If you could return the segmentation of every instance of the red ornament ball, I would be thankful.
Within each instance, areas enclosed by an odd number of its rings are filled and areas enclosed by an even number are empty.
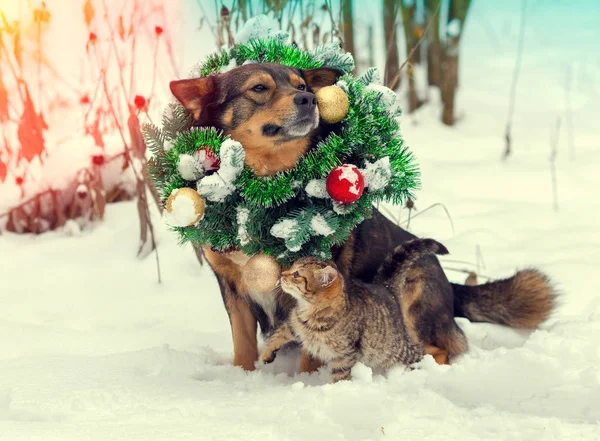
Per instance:
[[[346,204],[352,203],[358,200],[364,192],[364,179],[357,167],[351,164],[344,164],[333,169],[329,174],[326,180],[326,189],[331,198],[335,201]]]

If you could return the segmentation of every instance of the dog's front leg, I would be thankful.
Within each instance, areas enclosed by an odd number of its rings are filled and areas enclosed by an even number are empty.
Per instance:
[[[218,281],[225,307],[229,316],[232,333],[234,354],[234,365],[242,367],[246,370],[255,370],[254,364],[258,359],[257,334],[257,321],[251,311],[246,299],[245,287],[241,281],[241,268],[225,256],[208,249],[203,249],[204,256],[214,271]]]
[[[317,359],[312,357],[307,351],[303,349],[300,361],[300,373],[311,373],[317,371],[322,365],[321,361]]]
[[[251,312],[248,303],[237,294],[231,293],[225,296],[225,303],[230,320],[233,342],[234,360],[233,362],[234,366],[240,366],[244,369],[250,371],[255,369],[254,363],[258,358],[257,333],[257,321]]]

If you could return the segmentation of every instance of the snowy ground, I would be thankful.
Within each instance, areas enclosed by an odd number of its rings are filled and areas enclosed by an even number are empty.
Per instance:
[[[562,291],[560,310],[540,331],[529,334],[491,325],[459,321],[469,338],[471,350],[449,367],[436,365],[428,358],[413,372],[397,369],[382,377],[362,368],[352,383],[328,384],[328,374],[293,375],[297,353],[278,358],[274,364],[249,374],[233,367],[229,326],[215,280],[207,268],[200,269],[191,250],[179,248],[169,231],[158,232],[163,285],[156,284],[155,259],[136,260],[138,229],[135,203],[109,205],[105,221],[81,233],[56,232],[37,237],[0,235],[0,440],[278,440],[530,440],[600,440],[600,274],[600,201],[598,197],[600,156],[599,101],[600,60],[592,48],[600,32],[586,23],[600,18],[594,8],[571,20],[583,26],[579,33],[560,45],[553,26],[565,17],[554,1],[554,16],[534,1],[514,123],[514,155],[504,164],[501,160],[507,93],[512,70],[519,2],[512,1],[504,10],[486,10],[476,2],[464,46],[460,101],[462,120],[454,130],[440,126],[436,101],[415,115],[403,117],[403,131],[423,170],[423,188],[417,201],[418,214],[433,203],[444,203],[451,214],[455,230],[439,206],[413,219],[409,228],[417,234],[441,239],[452,253],[443,263],[451,280],[462,281],[466,275],[451,269],[474,268],[478,248],[486,265],[479,272],[490,277],[509,276],[519,267],[536,266],[550,274]],[[551,131],[558,116],[564,117],[557,158],[559,212],[553,212],[549,156]],[[576,153],[571,160],[565,128],[565,67],[572,69],[572,104]],[[477,18],[492,24],[489,29],[478,25]],[[489,32],[504,33],[506,38],[494,39]]]

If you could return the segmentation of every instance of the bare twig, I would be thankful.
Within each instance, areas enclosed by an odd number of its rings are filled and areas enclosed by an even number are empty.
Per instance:
[[[414,208],[414,203],[411,198],[406,201],[405,207],[408,209],[408,216],[407,220],[406,229],[408,232],[410,229],[410,224],[412,212],[415,207]]]
[[[207,19],[208,22],[208,14],[207,14],[203,4],[203,0],[196,0],[196,2],[201,10],[203,17]],[[213,35],[215,42],[219,42],[219,36],[218,38],[217,32],[214,27],[209,24],[208,26],[210,30]],[[216,4],[214,8],[217,8]],[[215,10],[218,12],[218,9]]]
[[[393,16],[390,22],[394,23],[386,45],[386,52],[383,83],[392,89],[396,88],[390,86],[397,86],[400,79],[399,72],[400,74],[400,68],[397,72],[392,82],[388,77],[389,73],[388,70],[391,70],[389,63],[394,63],[397,67],[398,63],[396,34],[398,23],[398,13],[400,10],[400,6],[392,2],[390,5],[393,9]],[[384,18],[385,18],[385,8],[384,5]],[[392,49],[394,46],[394,53],[392,53]],[[384,26],[386,22],[384,19]]]
[[[393,80],[388,82],[389,86],[390,85],[396,84],[399,80],[403,69],[408,63],[414,53],[419,47],[421,43],[428,34],[429,29],[440,9],[441,2],[439,2],[436,9],[429,19],[428,23],[422,35],[417,42],[413,47],[410,52],[407,56],[406,59],[400,67],[396,75]]]
[[[400,223],[400,217],[397,218],[396,216],[392,214],[390,210],[389,210],[384,206],[379,206],[379,203],[376,208],[377,208],[377,210],[384,212],[390,220],[391,220],[397,225],[401,224]]]
[[[330,19],[331,25],[331,38],[333,41],[334,36],[338,38],[339,42],[341,39],[338,27],[336,24],[336,21],[333,15],[332,6],[332,0],[325,0],[325,4],[327,7],[327,11]],[[342,7],[340,3],[340,10],[341,8]]]
[[[42,106],[42,59],[43,57],[42,48],[41,30],[42,20],[38,16],[37,25],[37,42],[39,53],[38,58],[37,69],[38,91],[38,108],[41,112]]]
[[[414,219],[432,209],[439,206],[443,209],[447,216],[451,225],[451,227],[454,234],[455,230],[453,222],[453,221],[449,212],[444,204],[440,203],[435,203],[411,217]],[[407,223],[411,220],[410,219],[402,222],[398,225]]]
[[[478,265],[475,263],[464,260],[456,259],[449,259],[444,256],[438,256],[439,259],[444,263],[454,263],[458,264],[467,265],[475,267]]]
[[[5,59],[15,80],[17,84],[17,89],[22,103],[25,103],[26,98],[20,86],[23,81],[22,77],[18,73],[11,60],[10,55],[7,49],[0,38],[0,49],[4,50],[5,55]]]
[[[561,120],[558,116],[556,123],[555,129],[551,137],[550,143],[551,147],[550,164],[552,181],[553,203],[553,208],[556,213],[559,209],[558,202],[557,179],[556,168],[556,164],[557,150],[560,132]]]
[[[151,91],[149,96],[150,98],[154,96],[158,66],[157,61],[159,46],[160,39],[158,37],[156,38],[155,47],[153,61],[153,73],[152,80]],[[147,115],[148,117],[149,119],[149,115]]]
[[[517,53],[510,92],[509,103],[509,108],[505,132],[505,150],[502,159],[505,160],[512,154],[512,144],[511,129],[515,106],[516,96],[516,90],[519,77],[522,59],[524,45],[527,5],[527,0],[521,0],[522,4],[519,37]]]
[[[114,30],[111,23],[108,13],[108,8],[106,0],[101,0],[104,8],[104,17],[110,33],[110,40],[113,50],[116,61],[117,59],[118,68],[120,83],[124,97],[127,101],[128,94],[127,89],[125,85],[124,74],[124,70],[125,66],[120,57],[116,43],[116,39]],[[128,103],[128,108],[132,105]],[[110,97],[106,98],[110,100]]]
[[[442,266],[444,270],[459,272],[464,273],[470,275],[473,273],[471,270],[464,269],[452,267]],[[479,277],[482,277],[487,280],[491,280],[492,278],[488,276],[481,274],[477,273],[476,275]]]
[[[566,110],[565,115],[567,132],[569,151],[570,159],[573,160],[575,159],[574,132],[571,105],[572,72],[572,66],[570,65],[567,67],[566,84],[565,90],[566,94]]]
[[[479,245],[476,245],[476,256],[477,268],[477,272],[479,272],[482,268],[485,269],[486,267],[485,263],[481,249]]]
[[[37,199],[45,195],[46,194],[51,193],[56,190],[50,188],[48,189],[43,191],[37,194],[26,200],[15,206],[11,207],[9,211],[2,213],[0,213],[0,218],[2,218],[8,216],[12,210],[22,208],[26,206]]]

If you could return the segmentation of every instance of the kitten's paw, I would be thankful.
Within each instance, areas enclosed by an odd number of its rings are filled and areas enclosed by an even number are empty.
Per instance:
[[[263,364],[267,364],[271,363],[275,360],[276,356],[276,353],[271,351],[264,351],[262,355],[261,356],[261,361]]]

